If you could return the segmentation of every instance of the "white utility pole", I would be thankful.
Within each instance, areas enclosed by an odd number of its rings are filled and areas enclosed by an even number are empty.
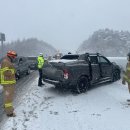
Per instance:
[[[4,49],[3,45],[3,41],[5,41],[5,34],[4,33],[0,33],[0,37],[1,45],[1,57],[3,57]]]

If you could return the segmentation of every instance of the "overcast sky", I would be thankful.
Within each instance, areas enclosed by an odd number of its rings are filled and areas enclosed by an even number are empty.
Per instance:
[[[55,48],[68,50],[74,52],[84,40],[85,40],[95,31],[99,29],[109,28],[116,30],[126,30],[130,31],[130,0],[0,0],[0,32],[6,33],[6,41],[9,42],[13,40],[21,39],[26,38],[35,37],[46,42],[53,45]]]

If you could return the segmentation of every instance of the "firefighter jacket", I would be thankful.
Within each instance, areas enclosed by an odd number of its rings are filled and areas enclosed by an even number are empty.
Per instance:
[[[15,84],[16,83],[15,74],[15,70],[14,66],[11,61],[12,60],[8,58],[10,57],[5,57],[2,62],[1,64],[0,75],[0,84],[5,85]]]
[[[44,60],[43,56],[38,56],[37,60],[38,62],[38,69],[42,69],[42,68],[44,64]]]
[[[128,82],[129,85],[130,83],[130,61],[129,61],[126,66],[126,71],[125,71],[123,79],[127,82]]]

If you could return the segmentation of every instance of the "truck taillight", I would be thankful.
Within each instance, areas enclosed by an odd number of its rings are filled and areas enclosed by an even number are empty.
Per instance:
[[[67,69],[64,69],[63,72],[64,79],[68,79],[69,77],[69,73]]]

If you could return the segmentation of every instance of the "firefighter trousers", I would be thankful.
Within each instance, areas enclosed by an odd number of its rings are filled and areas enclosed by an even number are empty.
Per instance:
[[[14,90],[14,84],[12,85],[3,85],[4,93],[4,108],[7,115],[10,114],[12,114],[14,111],[13,104]]]
[[[39,75],[38,86],[39,86],[43,84],[42,82],[42,77],[43,79],[42,75],[43,77],[42,69],[39,69]]]

